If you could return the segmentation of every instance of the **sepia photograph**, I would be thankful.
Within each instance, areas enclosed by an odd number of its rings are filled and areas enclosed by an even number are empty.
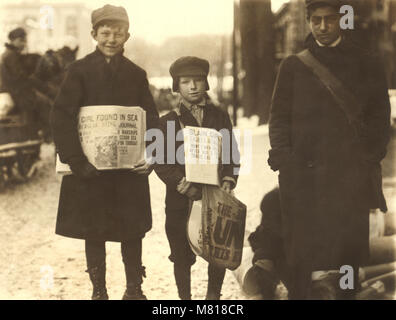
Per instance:
[[[173,315],[182,317],[194,314],[247,315],[242,303],[265,300],[396,300],[396,0],[3,0],[0,4],[0,227],[0,300],[163,300],[150,311],[154,315]],[[234,305],[208,304],[193,310],[171,306],[177,300],[233,301]]]

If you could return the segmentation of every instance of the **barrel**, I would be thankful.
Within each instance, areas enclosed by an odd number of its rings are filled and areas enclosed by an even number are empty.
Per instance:
[[[385,292],[385,286],[383,282],[381,281],[377,281],[372,284],[366,287],[356,294],[356,300],[370,300],[382,298],[382,296]]]
[[[396,262],[390,262],[392,263],[387,263],[383,264],[366,266],[361,268],[362,273],[362,277],[361,281],[363,281],[376,277],[380,275],[390,273],[388,272],[396,271]]]
[[[396,213],[388,213],[384,215],[385,225],[385,230],[384,232],[386,236],[395,235],[396,233]]]
[[[381,281],[384,285],[386,289],[387,293],[388,292],[394,291],[396,282],[396,271],[393,271],[388,273],[380,275],[374,278],[368,280],[362,283],[361,284],[362,289],[369,287],[369,286],[378,281]]]
[[[391,236],[387,236],[376,238],[370,239],[370,254],[369,265],[374,265],[388,263],[396,261],[396,234]]]

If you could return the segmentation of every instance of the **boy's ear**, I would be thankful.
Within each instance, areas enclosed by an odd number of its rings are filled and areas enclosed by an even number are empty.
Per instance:
[[[92,38],[96,40],[97,32],[98,31],[92,30],[91,29],[91,34]]]

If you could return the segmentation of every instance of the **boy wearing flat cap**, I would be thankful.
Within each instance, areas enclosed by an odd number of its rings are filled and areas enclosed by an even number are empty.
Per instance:
[[[209,88],[207,77],[209,72],[209,65],[208,61],[195,57],[181,57],[170,66],[170,73],[173,79],[173,91],[180,94],[180,102],[177,109],[161,117],[159,126],[164,134],[164,141],[174,143],[175,148],[172,150],[177,150],[183,145],[182,141],[173,140],[169,141],[171,133],[167,132],[168,123],[178,132],[185,126],[190,126],[212,128],[218,130],[227,129],[231,136],[232,130],[232,125],[228,114],[210,102],[206,93]],[[176,159],[176,155],[165,154],[165,164],[157,164],[155,168],[157,174],[166,185],[166,232],[170,246],[171,254],[169,258],[174,264],[174,273],[179,296],[183,300],[191,300],[191,281],[190,277],[191,267],[195,262],[196,258],[189,245],[186,230],[189,209],[192,202],[201,198],[201,188],[199,184],[187,182],[185,176],[185,168],[183,164],[166,163],[168,158]],[[239,162],[239,153],[235,140],[231,139],[228,151],[236,153],[230,163],[223,163],[221,171],[221,187],[228,192],[235,188],[238,176]],[[225,274],[225,270],[209,263],[208,270],[208,285],[206,299],[215,300],[220,299],[221,288]],[[236,159],[238,163],[232,161]],[[164,150],[168,149],[166,145]]]
[[[151,228],[152,223],[148,176],[151,171],[151,166],[145,163],[130,171],[113,171],[99,172],[87,159],[82,150],[77,130],[77,116],[81,107],[95,105],[141,106],[146,112],[147,129],[157,126],[158,114],[149,88],[145,71],[123,56],[123,47],[128,38],[129,19],[125,8],[107,5],[92,12],[92,36],[97,42],[96,50],[82,59],[71,64],[54,105],[51,120],[55,142],[61,161],[69,164],[74,175],[63,176],[61,189],[56,228],[56,233],[68,237],[84,239],[88,272],[93,285],[92,299],[108,299],[105,279],[106,269],[105,256],[105,241],[121,242],[121,249],[126,275],[126,289],[123,299],[147,299],[141,290],[142,279],[146,274],[141,260],[142,252],[142,239]]]

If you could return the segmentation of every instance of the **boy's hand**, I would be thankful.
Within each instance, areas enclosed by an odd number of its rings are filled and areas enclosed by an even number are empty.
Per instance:
[[[187,191],[190,187],[191,186],[191,182],[187,182],[185,177],[183,177],[179,182],[176,189],[177,189],[178,192],[184,195],[185,195]]]
[[[91,179],[95,177],[99,176],[100,173],[88,160],[84,159],[72,159],[69,161],[69,165],[74,175],[82,179]]]
[[[132,169],[130,170],[133,172],[140,175],[149,175],[152,171],[155,165],[151,164],[145,162],[147,161],[143,160],[139,163]]]
[[[232,183],[229,181],[225,181],[222,183],[222,187],[221,188],[228,193],[231,193],[232,187]]]
[[[188,198],[194,201],[201,200],[202,198],[202,190],[201,188],[196,186],[195,184],[191,184],[186,193],[185,194]]]
[[[183,177],[181,181],[179,183],[177,187],[177,191],[182,194],[186,196],[190,199],[194,201],[199,200],[202,198],[202,191],[199,185],[189,182],[186,181],[185,177]]]

